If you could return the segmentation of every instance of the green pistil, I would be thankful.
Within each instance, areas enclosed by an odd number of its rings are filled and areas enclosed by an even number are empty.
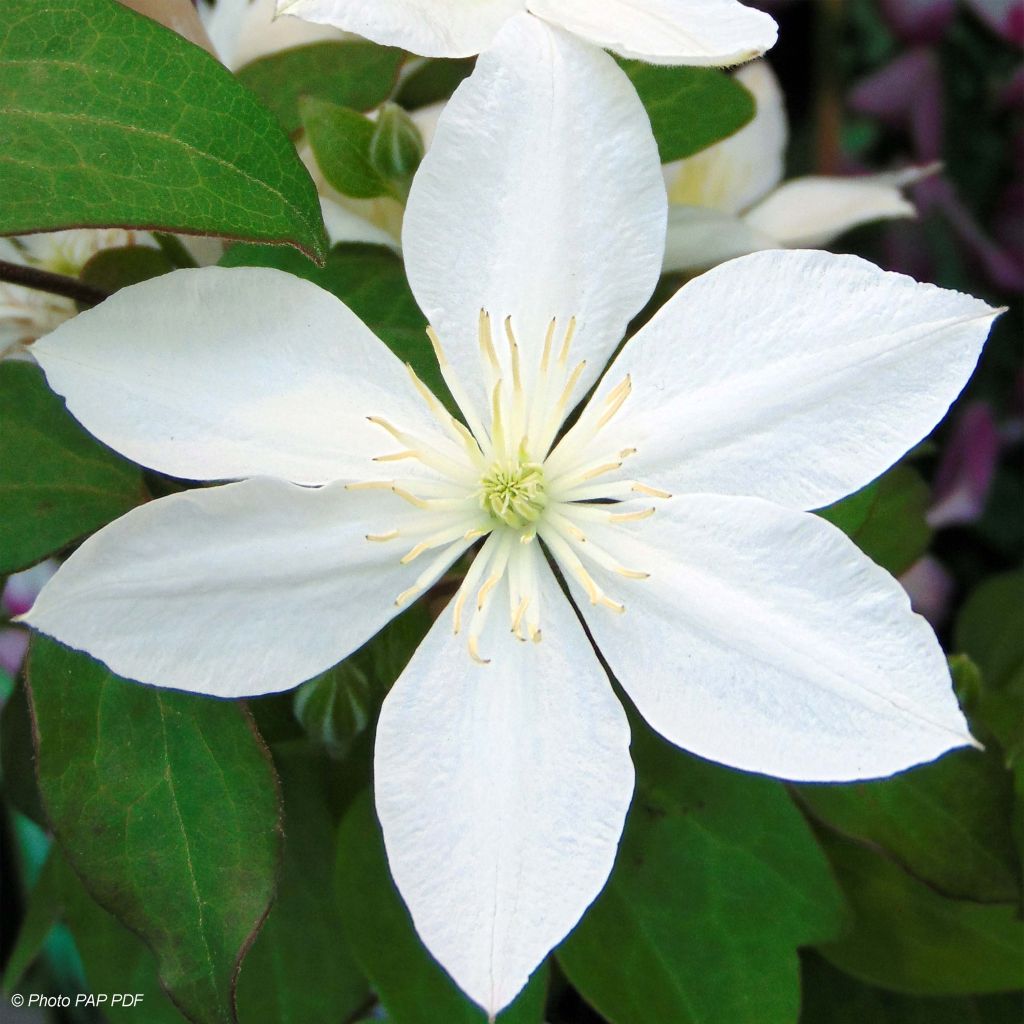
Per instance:
[[[512,466],[497,464],[481,479],[480,506],[497,521],[516,529],[520,529],[539,520],[547,504],[543,469],[540,464],[521,460]]]

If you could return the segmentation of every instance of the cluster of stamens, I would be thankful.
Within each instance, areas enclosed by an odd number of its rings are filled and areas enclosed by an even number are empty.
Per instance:
[[[416,541],[400,560],[405,565],[433,552],[416,581],[395,600],[402,607],[432,585],[443,572],[479,539],[486,538],[460,585],[453,604],[453,628],[457,635],[465,630],[470,657],[483,665],[490,661],[480,653],[480,638],[502,583],[506,588],[510,629],[519,641],[541,641],[540,561],[544,556],[536,542],[538,536],[563,571],[579,582],[591,603],[621,614],[625,603],[608,595],[592,576],[587,564],[628,580],[644,580],[650,573],[625,567],[587,534],[591,524],[610,526],[647,519],[656,509],[623,504],[639,495],[666,499],[669,494],[620,477],[619,470],[636,449],[613,449],[597,460],[583,456],[630,396],[632,385],[628,376],[598,403],[590,402],[574,425],[559,440],[558,433],[575,403],[587,362],[569,363],[577,320],[569,319],[560,337],[558,320],[550,320],[538,366],[524,369],[511,317],[503,321],[505,360],[499,358],[488,313],[480,311],[478,338],[489,400],[486,421],[446,357],[435,330],[427,328],[445,381],[467,423],[452,416],[409,366],[411,379],[444,433],[443,441],[424,442],[377,415],[369,418],[402,447],[375,459],[381,465],[413,460],[433,471],[429,479],[370,481],[349,487],[387,489],[420,511],[407,524],[366,538],[383,544],[403,538]]]

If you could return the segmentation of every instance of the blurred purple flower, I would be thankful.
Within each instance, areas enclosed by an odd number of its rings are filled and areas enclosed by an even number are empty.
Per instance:
[[[27,612],[45,583],[55,574],[58,564],[55,560],[48,560],[9,577],[0,597],[0,607],[7,616],[14,617]],[[28,643],[28,632],[20,626],[0,629],[0,669],[13,676],[17,674],[24,659]]]
[[[968,7],[995,32],[1011,43],[1024,47],[1024,0],[966,0]]]
[[[957,0],[880,0],[883,15],[894,32],[908,43],[930,43],[939,41],[956,13]]]
[[[959,418],[943,454],[936,474],[932,506],[927,517],[930,525],[937,529],[954,525],[965,525],[977,521],[983,513],[996,468],[1000,444],[998,428],[990,406],[980,401],[968,407]]]
[[[947,620],[955,586],[953,578],[941,563],[931,555],[925,555],[900,577],[900,581],[910,598],[913,610],[924,617],[935,628],[939,627]]]

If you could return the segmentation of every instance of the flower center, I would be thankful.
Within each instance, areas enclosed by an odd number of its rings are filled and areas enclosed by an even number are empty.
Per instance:
[[[479,499],[480,508],[495,520],[515,529],[520,529],[539,520],[548,504],[543,468],[541,464],[530,460],[524,450],[520,449],[517,460],[511,464],[502,461],[495,463],[482,478]]]

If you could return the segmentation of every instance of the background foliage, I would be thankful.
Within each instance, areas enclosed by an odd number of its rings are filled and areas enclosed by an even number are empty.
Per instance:
[[[860,785],[794,787],[704,763],[666,744],[633,718],[638,790],[612,879],[589,913],[500,1020],[504,1024],[942,1024],[1019,1022],[1024,958],[1021,879],[1024,856],[1024,462],[1024,380],[1020,363],[1022,252],[1020,52],[964,5],[938,4],[952,12],[937,33],[909,31],[882,0],[798,0],[770,5],[782,29],[771,58],[786,92],[793,130],[790,173],[833,173],[943,158],[943,176],[918,186],[919,221],[858,229],[836,247],[1012,308],[998,323],[975,379],[933,437],[870,487],[824,513],[906,584],[950,652],[959,696],[985,751],[965,750],[893,779]],[[14,1018],[81,1023],[120,1019],[169,1024],[390,1021],[394,1024],[465,1024],[484,1021],[422,948],[389,876],[370,795],[373,722],[380,702],[430,625],[428,610],[413,608],[359,653],[296,692],[235,704],[137,686],[53,642],[35,640],[25,668],[1,675],[4,993],[144,993],[141,1009],[63,1008]],[[431,61],[405,67],[403,53],[359,42],[313,44],[254,61],[234,76],[203,51],[108,0],[0,0],[0,233],[85,225],[123,225],[231,238],[223,264],[278,266],[336,293],[435,387],[441,384],[399,257],[385,246],[339,245],[328,253],[315,190],[293,146],[306,133],[333,185],[356,197],[400,199],[410,168],[382,165],[365,112],[390,99],[413,111],[449,94],[471,63]],[[29,363],[0,364],[0,575],[57,555],[137,503],[180,486],[123,462],[83,433]],[[665,161],[691,154],[738,129],[754,113],[751,97],[720,72],[627,64],[645,102]],[[83,276],[108,291],[190,261],[180,244],[161,238],[161,249],[103,254]],[[931,70],[909,104],[898,86],[886,100],[885,74],[909,57]],[[661,299],[682,282],[665,279]]]

